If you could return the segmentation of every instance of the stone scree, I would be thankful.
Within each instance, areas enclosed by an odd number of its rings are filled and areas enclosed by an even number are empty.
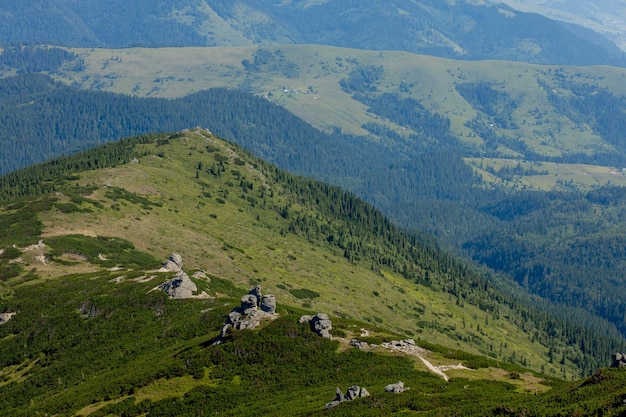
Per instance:
[[[336,396],[334,400],[326,404],[326,409],[330,409],[338,405],[343,402],[347,401],[351,401],[357,398],[367,397],[371,394],[364,388],[360,387],[356,385],[352,385],[354,386],[349,387],[345,395],[341,391],[339,388],[336,388]]]
[[[268,319],[272,320],[277,318],[278,314],[275,312],[276,308],[276,301],[274,295],[261,295],[261,286],[257,286],[249,290],[248,294],[241,297],[241,303],[240,307],[234,309],[228,316],[219,336],[213,343],[214,345],[222,342],[228,331],[231,328],[239,330],[252,329],[258,327],[263,319]]]

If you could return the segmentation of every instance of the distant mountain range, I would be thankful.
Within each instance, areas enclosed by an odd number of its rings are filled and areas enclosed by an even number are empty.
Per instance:
[[[588,1],[566,0],[498,0],[491,3],[504,3],[520,11],[539,13],[551,18],[577,24],[591,29],[606,36],[623,49],[626,49],[626,0],[598,0]]]
[[[391,3],[380,0],[358,1],[300,1],[278,2],[267,0],[206,1],[174,0],[155,2],[144,0],[129,2],[114,0],[105,2],[88,0],[78,2],[65,0],[35,1],[10,0],[0,15],[0,42],[35,42],[69,46],[118,48],[136,46],[218,46],[284,44],[296,43],[322,44],[372,50],[399,50],[459,59],[499,59],[548,64],[587,65],[600,64],[626,66],[626,53],[605,37],[582,26],[550,19],[539,14],[519,12],[507,5],[476,5],[461,1],[452,3],[432,0],[401,0]]]

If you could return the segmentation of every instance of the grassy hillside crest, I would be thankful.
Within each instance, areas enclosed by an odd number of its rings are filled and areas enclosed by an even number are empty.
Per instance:
[[[341,415],[387,415],[405,410],[435,414],[471,413],[478,415],[533,409],[542,416],[548,404],[564,412],[603,409],[608,414],[623,411],[623,373],[606,370],[584,383],[570,386],[562,382],[608,364],[608,353],[620,347],[618,340],[596,334],[594,349],[584,349],[555,321],[507,296],[462,262],[396,230],[377,210],[337,188],[287,174],[202,129],[182,133],[142,136],[20,171],[1,180],[3,198],[0,239],[0,313],[17,313],[0,328],[0,410],[15,416],[43,412],[62,415],[185,415],[220,414],[318,415],[333,397],[335,386],[363,385],[373,394],[370,398],[340,405],[330,413]],[[255,284],[277,297],[281,318],[259,330],[235,332],[220,346],[210,347],[230,309],[239,305],[239,298]],[[202,271],[211,279],[193,278],[199,290],[208,292],[210,299],[170,300],[163,292],[151,290],[171,275],[157,270],[171,252],[182,254],[186,272]],[[411,338],[430,351],[426,359],[436,366],[463,364],[471,370],[446,370],[451,379],[447,384],[415,357],[379,352],[364,352],[346,345],[352,337],[372,343]],[[333,342],[317,337],[297,321],[303,313],[327,312],[333,320]],[[383,386],[402,379],[412,390],[397,396],[383,393]],[[567,401],[568,396],[579,396],[581,401]],[[563,398],[557,406],[549,398]]]
[[[520,182],[505,181],[512,187],[541,190],[558,188],[557,179],[587,188],[608,183],[623,184],[621,177],[611,173],[610,168],[622,168],[621,133],[607,131],[608,126],[579,102],[606,95],[606,102],[587,102],[591,105],[619,107],[626,92],[623,87],[624,72],[621,68],[603,67],[544,66],[504,61],[458,61],[394,51],[369,51],[312,45],[281,45],[272,47],[129,49],[72,49],[85,63],[78,72],[70,65],[56,74],[60,80],[85,88],[136,95],[140,97],[180,97],[201,90],[214,87],[240,88],[268,98],[323,131],[339,130],[348,133],[373,137],[387,144],[391,149],[420,146],[411,135],[423,136],[415,124],[415,108],[405,108],[411,104],[449,119],[449,133],[458,139],[465,157],[482,157],[487,159],[480,172],[487,182],[493,178],[485,167],[500,168],[503,158],[513,165],[525,160],[545,164],[536,170],[548,172],[539,179],[527,174]],[[375,106],[375,100],[386,94],[394,95],[398,108],[386,114]],[[605,170],[561,170],[546,163],[602,165]],[[380,73],[363,83],[363,74],[374,69]],[[619,155],[606,162],[606,155]],[[361,80],[350,89],[345,85]],[[613,123],[622,123],[620,116]]]

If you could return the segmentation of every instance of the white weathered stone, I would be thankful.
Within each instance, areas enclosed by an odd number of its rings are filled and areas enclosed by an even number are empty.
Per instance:
[[[4,324],[10,320],[16,313],[14,312],[8,312],[6,313],[0,313],[0,325]]]
[[[398,382],[393,384],[390,384],[385,387],[385,391],[387,392],[396,393],[401,393],[410,389],[410,388],[404,386],[404,383],[401,381]]]

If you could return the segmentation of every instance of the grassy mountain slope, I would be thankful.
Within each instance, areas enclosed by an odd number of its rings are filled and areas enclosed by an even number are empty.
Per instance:
[[[375,210],[337,189],[286,174],[201,131],[143,137],[31,169],[5,179],[4,187],[29,196],[5,202],[3,211],[1,311],[18,313],[0,328],[1,361],[0,408],[15,416],[44,412],[65,415],[198,415],[209,412],[250,414],[252,409],[270,414],[313,415],[332,399],[334,387],[358,383],[372,390],[372,399],[341,405],[338,415],[378,415],[406,409],[448,414],[458,412],[489,413],[500,407],[547,409],[522,392],[541,392],[551,387],[547,396],[570,396],[570,388],[557,381],[495,361],[504,359],[563,378],[579,374],[581,365],[606,362],[608,353],[621,347],[619,340],[562,323],[509,298],[463,264],[400,233]],[[303,312],[328,312],[333,319],[335,336],[362,337],[371,342],[411,336],[432,351],[427,358],[437,366],[461,362],[477,371],[449,371],[452,380],[442,392],[442,379],[425,372],[424,363],[411,357],[363,352],[315,337],[295,322]],[[236,333],[217,348],[208,344],[218,333],[224,318],[248,287],[259,284],[278,298],[281,319],[259,331]],[[195,279],[199,289],[210,293],[211,299],[168,300],[164,293],[151,290],[168,276],[154,270],[172,252],[182,253],[186,271],[205,270],[211,280]],[[594,388],[574,390],[587,400],[558,406],[563,410],[604,407],[608,410],[621,410],[613,398],[622,394],[609,384],[601,397]],[[415,388],[403,397],[384,395],[381,387],[400,378]],[[579,337],[594,339],[593,349],[580,350]],[[607,382],[622,374],[606,373]]]
[[[427,110],[449,119],[451,132],[474,154],[487,157],[499,155],[512,159],[537,160],[540,155],[558,162],[585,162],[599,161],[604,154],[615,154],[612,163],[619,160],[621,146],[614,132],[602,131],[603,122],[576,100],[588,97],[607,100],[593,104],[597,106],[623,106],[624,89],[621,69],[606,67],[546,67],[520,63],[487,61],[462,62],[396,52],[374,52],[314,46],[281,46],[262,48],[238,48],[184,49],[75,50],[83,58],[84,66],[80,71],[62,71],[59,75],[62,80],[86,88],[154,97],[179,97],[199,90],[217,86],[245,88],[254,93],[264,95],[315,126],[328,131],[339,128],[345,132],[380,136],[372,127],[381,126],[410,141],[410,135],[419,133],[409,121],[402,121],[381,112],[362,98],[376,99],[385,94],[393,94],[397,102],[412,99]],[[380,73],[364,84],[346,90],[346,83],[363,77],[363,71],[377,69]],[[403,145],[392,136],[393,146]]]

